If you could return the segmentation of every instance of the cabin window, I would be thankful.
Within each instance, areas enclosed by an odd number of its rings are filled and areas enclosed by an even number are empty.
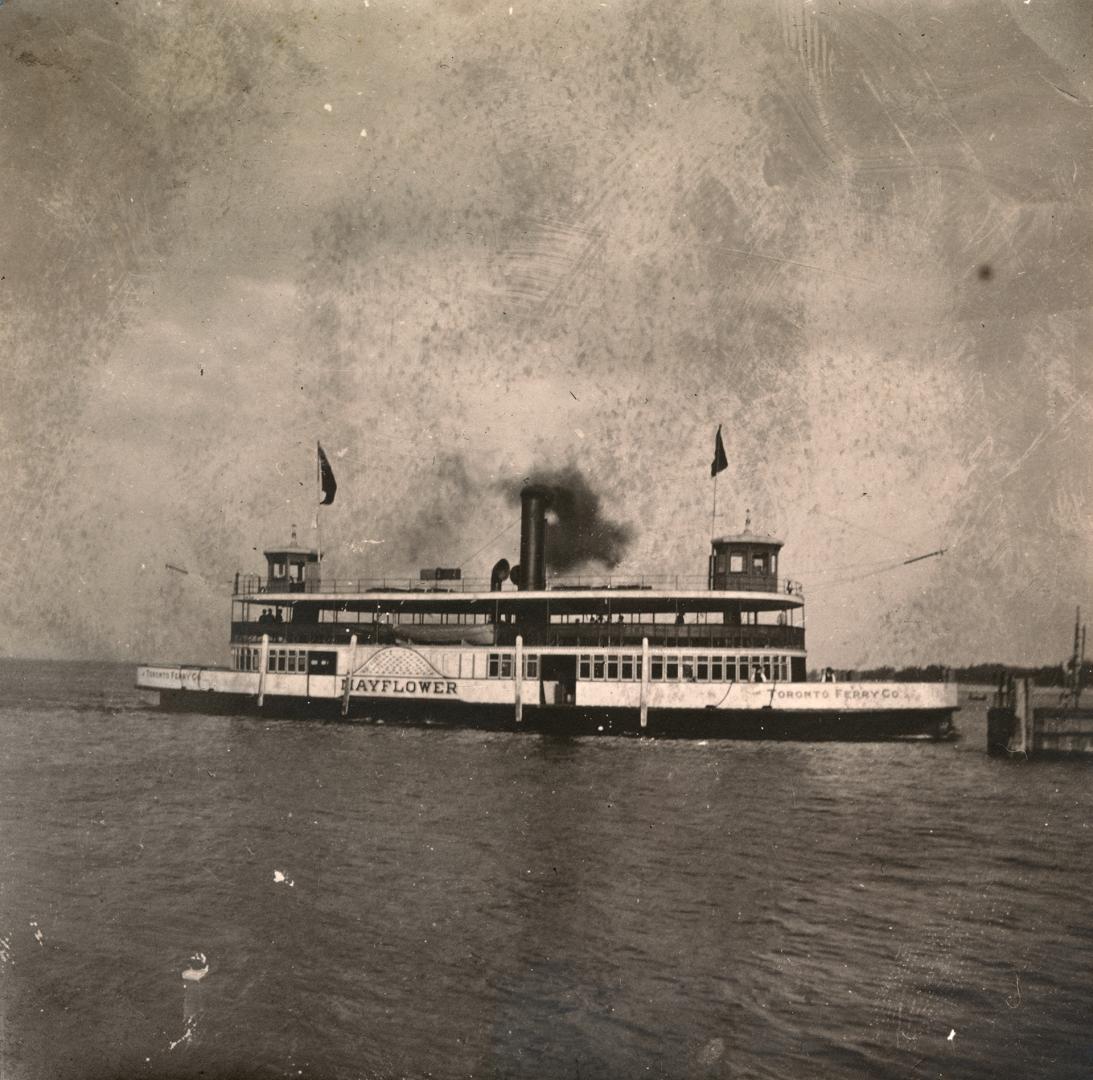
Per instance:
[[[769,656],[762,657],[761,669],[766,680],[770,681],[773,677],[772,658]]]
[[[498,653],[490,653],[488,659],[488,665],[487,674],[489,678],[497,678],[499,674],[499,670],[500,658]]]
[[[709,677],[709,659],[705,656],[698,656],[696,663],[696,676],[699,681],[708,681]]]
[[[524,654],[524,678],[534,679],[538,678],[539,672],[539,657],[535,654]]]
[[[657,655],[651,658],[650,667],[650,679],[659,681],[663,679],[664,662],[662,656]]]
[[[670,655],[666,657],[665,670],[665,678],[668,680],[678,680],[679,676],[679,659],[677,655]]]
[[[744,573],[744,556],[740,553],[734,553],[730,555],[730,573]]]
[[[642,659],[640,656],[635,658],[635,677],[638,681],[642,681]]]
[[[501,678],[510,680],[513,676],[513,657],[508,654],[501,655],[500,674]]]
[[[634,659],[631,655],[626,655],[621,658],[621,678],[624,680],[632,680],[634,676]]]
[[[578,675],[579,679],[588,680],[591,676],[591,662],[589,654],[583,654],[579,656]]]
[[[604,679],[605,669],[605,665],[604,656],[593,656],[593,678],[599,680]]]
[[[695,673],[694,656],[685,655],[682,659],[682,677],[684,681],[694,681]]]
[[[610,680],[617,680],[619,677],[619,658],[616,656],[609,656],[607,659],[607,678]]]
[[[723,665],[721,656],[715,656],[710,658],[710,680],[720,682],[723,678]]]

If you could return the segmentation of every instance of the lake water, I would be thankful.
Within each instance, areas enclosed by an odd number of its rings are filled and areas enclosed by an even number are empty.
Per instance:
[[[156,713],[125,666],[0,662],[0,960],[3,1078],[192,1077],[1087,1077],[1093,1074],[1093,766],[1085,762],[1009,762],[986,757],[983,703],[965,703],[957,744],[824,744],[581,739]],[[180,974],[195,950],[208,956],[209,975],[187,985]]]

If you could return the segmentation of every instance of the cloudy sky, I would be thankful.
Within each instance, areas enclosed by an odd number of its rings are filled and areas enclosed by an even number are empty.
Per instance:
[[[0,655],[223,661],[233,571],[260,569],[262,547],[287,539],[292,522],[313,539],[315,439],[330,453],[340,491],[321,524],[329,572],[353,574],[460,564],[473,575],[517,551],[515,530],[488,544],[515,516],[504,492],[537,469],[577,465],[634,537],[620,570],[703,574],[710,530],[712,434],[723,423],[730,467],[719,479],[717,532],[752,525],[786,540],[783,570],[805,582],[812,664],[1058,660],[1067,652],[1074,605],[1093,606],[1090,316],[1092,100],[1089,9],[1079,0],[677,0],[662,2],[415,0],[7,0],[0,13],[0,346],[0,529],[6,542],[0,586]],[[904,567],[900,561],[944,547],[946,554]]]

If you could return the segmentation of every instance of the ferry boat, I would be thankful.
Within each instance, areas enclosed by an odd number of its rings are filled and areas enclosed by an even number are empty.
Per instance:
[[[547,575],[548,487],[529,485],[521,493],[520,564],[498,560],[488,581],[465,580],[456,568],[434,568],[400,580],[327,580],[321,574],[321,554],[296,542],[265,551],[265,576],[236,576],[232,599],[231,668],[148,664],[138,668],[137,687],[158,692],[161,706],[175,710],[340,718],[368,722],[398,721],[582,734],[632,733],[663,736],[846,739],[952,736],[957,697],[953,684],[807,681],[803,592],[799,583],[778,576],[782,541],[750,530],[713,538],[705,575],[694,578],[567,578]]]

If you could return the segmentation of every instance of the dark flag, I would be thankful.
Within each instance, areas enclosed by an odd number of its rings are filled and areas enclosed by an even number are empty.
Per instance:
[[[328,505],[334,502],[337,486],[333,472],[321,445],[318,444],[318,461],[320,482],[322,493],[320,505]]]
[[[714,460],[711,465],[711,477],[715,477],[720,472],[726,469],[728,465],[728,461],[721,433],[721,425],[719,425],[716,435]]]

